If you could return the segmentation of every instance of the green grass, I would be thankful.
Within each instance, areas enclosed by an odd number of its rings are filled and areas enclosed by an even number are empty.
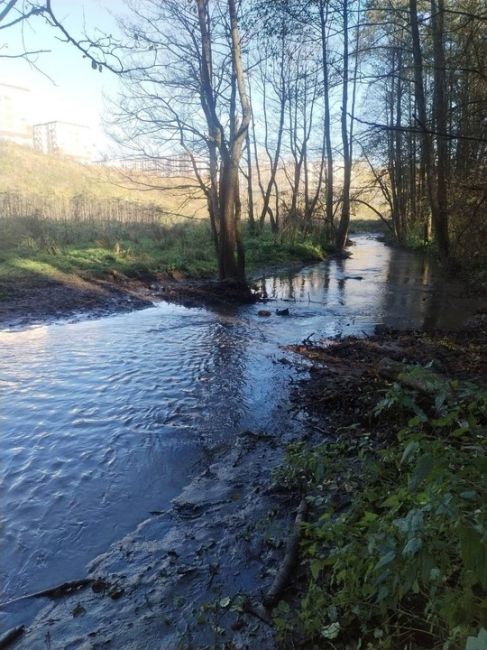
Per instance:
[[[36,151],[28,147],[5,141],[0,143],[0,193],[12,195],[12,210],[19,214],[17,203],[18,196],[24,205],[42,213],[44,217],[51,216],[53,210],[62,213],[79,210],[92,210],[95,206],[100,214],[106,203],[111,201],[134,204],[142,207],[156,207],[171,212],[179,213],[184,202],[186,213],[204,217],[206,213],[206,202],[200,190],[190,188],[183,190],[177,188],[183,184],[187,184],[187,180],[174,177],[163,178],[135,172],[128,172],[114,167],[84,164],[68,157],[47,155]],[[155,189],[148,189],[147,184],[153,185]]]
[[[208,223],[200,220],[164,225],[156,222],[152,223],[121,224],[117,222],[87,222],[59,221],[30,217],[25,219],[3,220],[4,236],[0,245],[0,286],[12,288],[15,282],[38,283],[47,279],[60,280],[67,274],[79,276],[86,279],[108,277],[115,272],[131,277],[146,277],[156,273],[180,274],[192,278],[212,277],[217,271],[217,263]],[[292,241],[276,237],[268,230],[256,236],[244,228],[244,243],[246,251],[247,271],[299,261],[307,262],[323,259],[323,250],[313,239],[296,236]]]
[[[283,265],[292,262],[310,262],[322,260],[324,256],[324,252],[322,247],[318,241],[312,237],[307,237],[299,235],[295,236],[293,240],[289,240],[284,237],[277,237],[267,230],[258,235],[252,234],[244,229],[243,237],[246,254],[246,262],[247,270],[251,272],[264,267]]]
[[[0,241],[0,296],[10,294],[20,282],[30,285],[40,284],[48,279],[67,280],[67,276],[80,276],[85,279],[108,277],[115,272],[131,277],[147,277],[154,273],[176,273],[192,278],[209,277],[217,274],[217,263],[204,200],[200,193],[177,189],[182,179],[155,179],[166,189],[141,192],[115,169],[81,164],[67,158],[48,156],[12,143],[0,143],[0,226],[2,234]],[[247,271],[299,261],[307,262],[322,259],[323,251],[316,237],[304,237],[296,234],[276,237],[267,229],[256,237],[244,225],[243,230]],[[180,203],[184,200],[184,212],[198,217],[186,219],[172,215],[182,211]]]

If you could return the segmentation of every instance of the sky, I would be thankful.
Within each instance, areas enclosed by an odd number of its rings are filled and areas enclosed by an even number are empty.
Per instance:
[[[90,62],[75,47],[60,40],[60,33],[45,23],[41,17],[34,17],[19,27],[0,30],[0,82],[27,87],[31,90],[31,102],[29,120],[32,124],[58,120],[79,123],[90,127],[98,143],[98,150],[110,156],[118,156],[121,150],[104,133],[103,118],[110,119],[109,98],[116,96],[119,85],[118,76],[106,69],[101,73],[92,69]],[[85,32],[94,39],[101,35],[112,34],[115,38],[120,35],[117,18],[128,13],[126,0],[52,0],[52,6],[56,16],[75,38],[83,38]],[[35,66],[22,59],[2,59],[1,54],[15,55],[26,50],[50,50],[33,58]],[[256,107],[260,103],[258,90],[253,97]],[[333,134],[338,138],[340,133],[338,127]],[[6,1],[0,0],[0,8]]]
[[[74,46],[60,41],[59,34],[39,17],[34,17],[19,28],[15,27],[0,31],[0,53],[12,55],[26,50],[49,50],[49,52],[31,57],[35,66],[24,60],[0,58],[0,82],[20,85],[31,89],[31,104],[29,111],[33,123],[56,120],[69,121],[87,125],[102,137],[103,129],[102,124],[103,116],[106,112],[106,98],[116,94],[119,82],[116,75],[105,69],[102,73],[92,70],[90,63]],[[74,36],[82,37],[84,32],[94,36],[101,33],[118,35],[116,16],[124,12],[125,0],[53,0],[52,4],[55,14]]]

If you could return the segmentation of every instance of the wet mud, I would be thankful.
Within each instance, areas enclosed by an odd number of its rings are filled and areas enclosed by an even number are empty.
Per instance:
[[[110,277],[102,279],[84,279],[77,276],[70,276],[66,282],[37,278],[34,283],[22,282],[0,289],[2,296],[0,303],[0,328],[18,329],[56,321],[61,319],[70,322],[91,318],[97,318],[146,308],[161,300],[190,307],[218,306],[228,304],[242,304],[256,302],[260,297],[258,293],[238,284],[208,279],[193,280],[183,277],[174,278],[166,274],[154,274],[136,279],[127,277],[119,272]]]
[[[283,558],[286,538],[297,506],[295,495],[280,492],[273,481],[273,470],[278,466],[286,445],[296,439],[293,435],[274,436],[244,430],[228,450],[213,450],[218,458],[190,482],[166,512],[156,512],[92,563],[80,589],[44,598],[44,607],[17,641],[15,647],[41,650],[48,646],[54,648],[186,648],[221,647],[230,640],[233,648],[273,648],[273,629],[248,610],[258,609]],[[6,606],[11,610],[24,605],[19,602]]]

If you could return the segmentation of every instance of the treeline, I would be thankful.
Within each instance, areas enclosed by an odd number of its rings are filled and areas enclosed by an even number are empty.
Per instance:
[[[132,4],[132,18],[124,21],[125,51],[129,53],[116,119],[119,137],[141,155],[156,157],[176,148],[190,156],[199,186],[206,196],[222,277],[244,277],[244,254],[239,233],[242,209],[256,230],[268,222],[276,233],[285,220],[305,227],[318,222],[328,240],[332,239],[340,252],[346,244],[351,212],[359,206],[366,206],[389,223],[398,242],[407,243],[412,236],[434,244],[443,260],[479,250],[486,238],[487,86],[487,12],[483,0],[402,0],[384,3],[373,0],[215,0],[178,1],[139,0]],[[357,186],[352,177],[353,161],[361,161],[370,171],[367,181]],[[260,173],[264,163],[268,173]]]
[[[152,203],[145,203],[118,198],[110,198],[104,199],[86,194],[65,197],[56,195],[44,196],[37,194],[25,194],[17,192],[0,192],[0,220],[17,220],[26,218],[35,221],[49,220],[69,222],[98,222],[113,221],[121,223],[156,223],[167,219],[172,216],[160,206]]]
[[[487,7],[483,1],[470,0],[464,1],[433,0],[424,3],[410,0],[406,3],[391,4],[386,10],[372,3],[367,14],[371,22],[372,42],[365,41],[365,46],[377,48],[376,57],[366,52],[371,62],[370,74],[374,85],[374,98],[370,103],[373,117],[363,120],[362,155],[368,161],[389,208],[397,240],[407,242],[411,232],[420,228],[424,242],[434,241],[443,260],[481,252],[487,236],[487,186],[485,182],[487,163]]]

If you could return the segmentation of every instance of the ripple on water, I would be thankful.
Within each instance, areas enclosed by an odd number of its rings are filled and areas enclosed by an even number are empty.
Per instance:
[[[170,305],[99,320],[37,328],[24,332],[0,333],[0,409],[1,421],[0,454],[2,465],[0,488],[2,494],[0,574],[8,598],[82,576],[87,562],[141,522],[151,510],[164,509],[185,484],[204,443],[229,438],[242,429],[271,430],[290,425],[285,410],[289,369],[272,361],[283,353],[279,345],[299,341],[314,332],[316,337],[348,333],[371,332],[378,323],[414,327],[437,324],[434,318],[446,319],[454,313],[469,314],[466,303],[453,303],[451,287],[437,284],[433,271],[422,259],[389,249],[373,239],[364,237],[349,260],[333,261],[261,280],[261,286],[276,299],[269,319],[257,317],[258,305],[216,313]],[[291,318],[278,317],[273,311],[286,306],[291,310]],[[364,280],[346,279],[349,275],[363,276]]]

